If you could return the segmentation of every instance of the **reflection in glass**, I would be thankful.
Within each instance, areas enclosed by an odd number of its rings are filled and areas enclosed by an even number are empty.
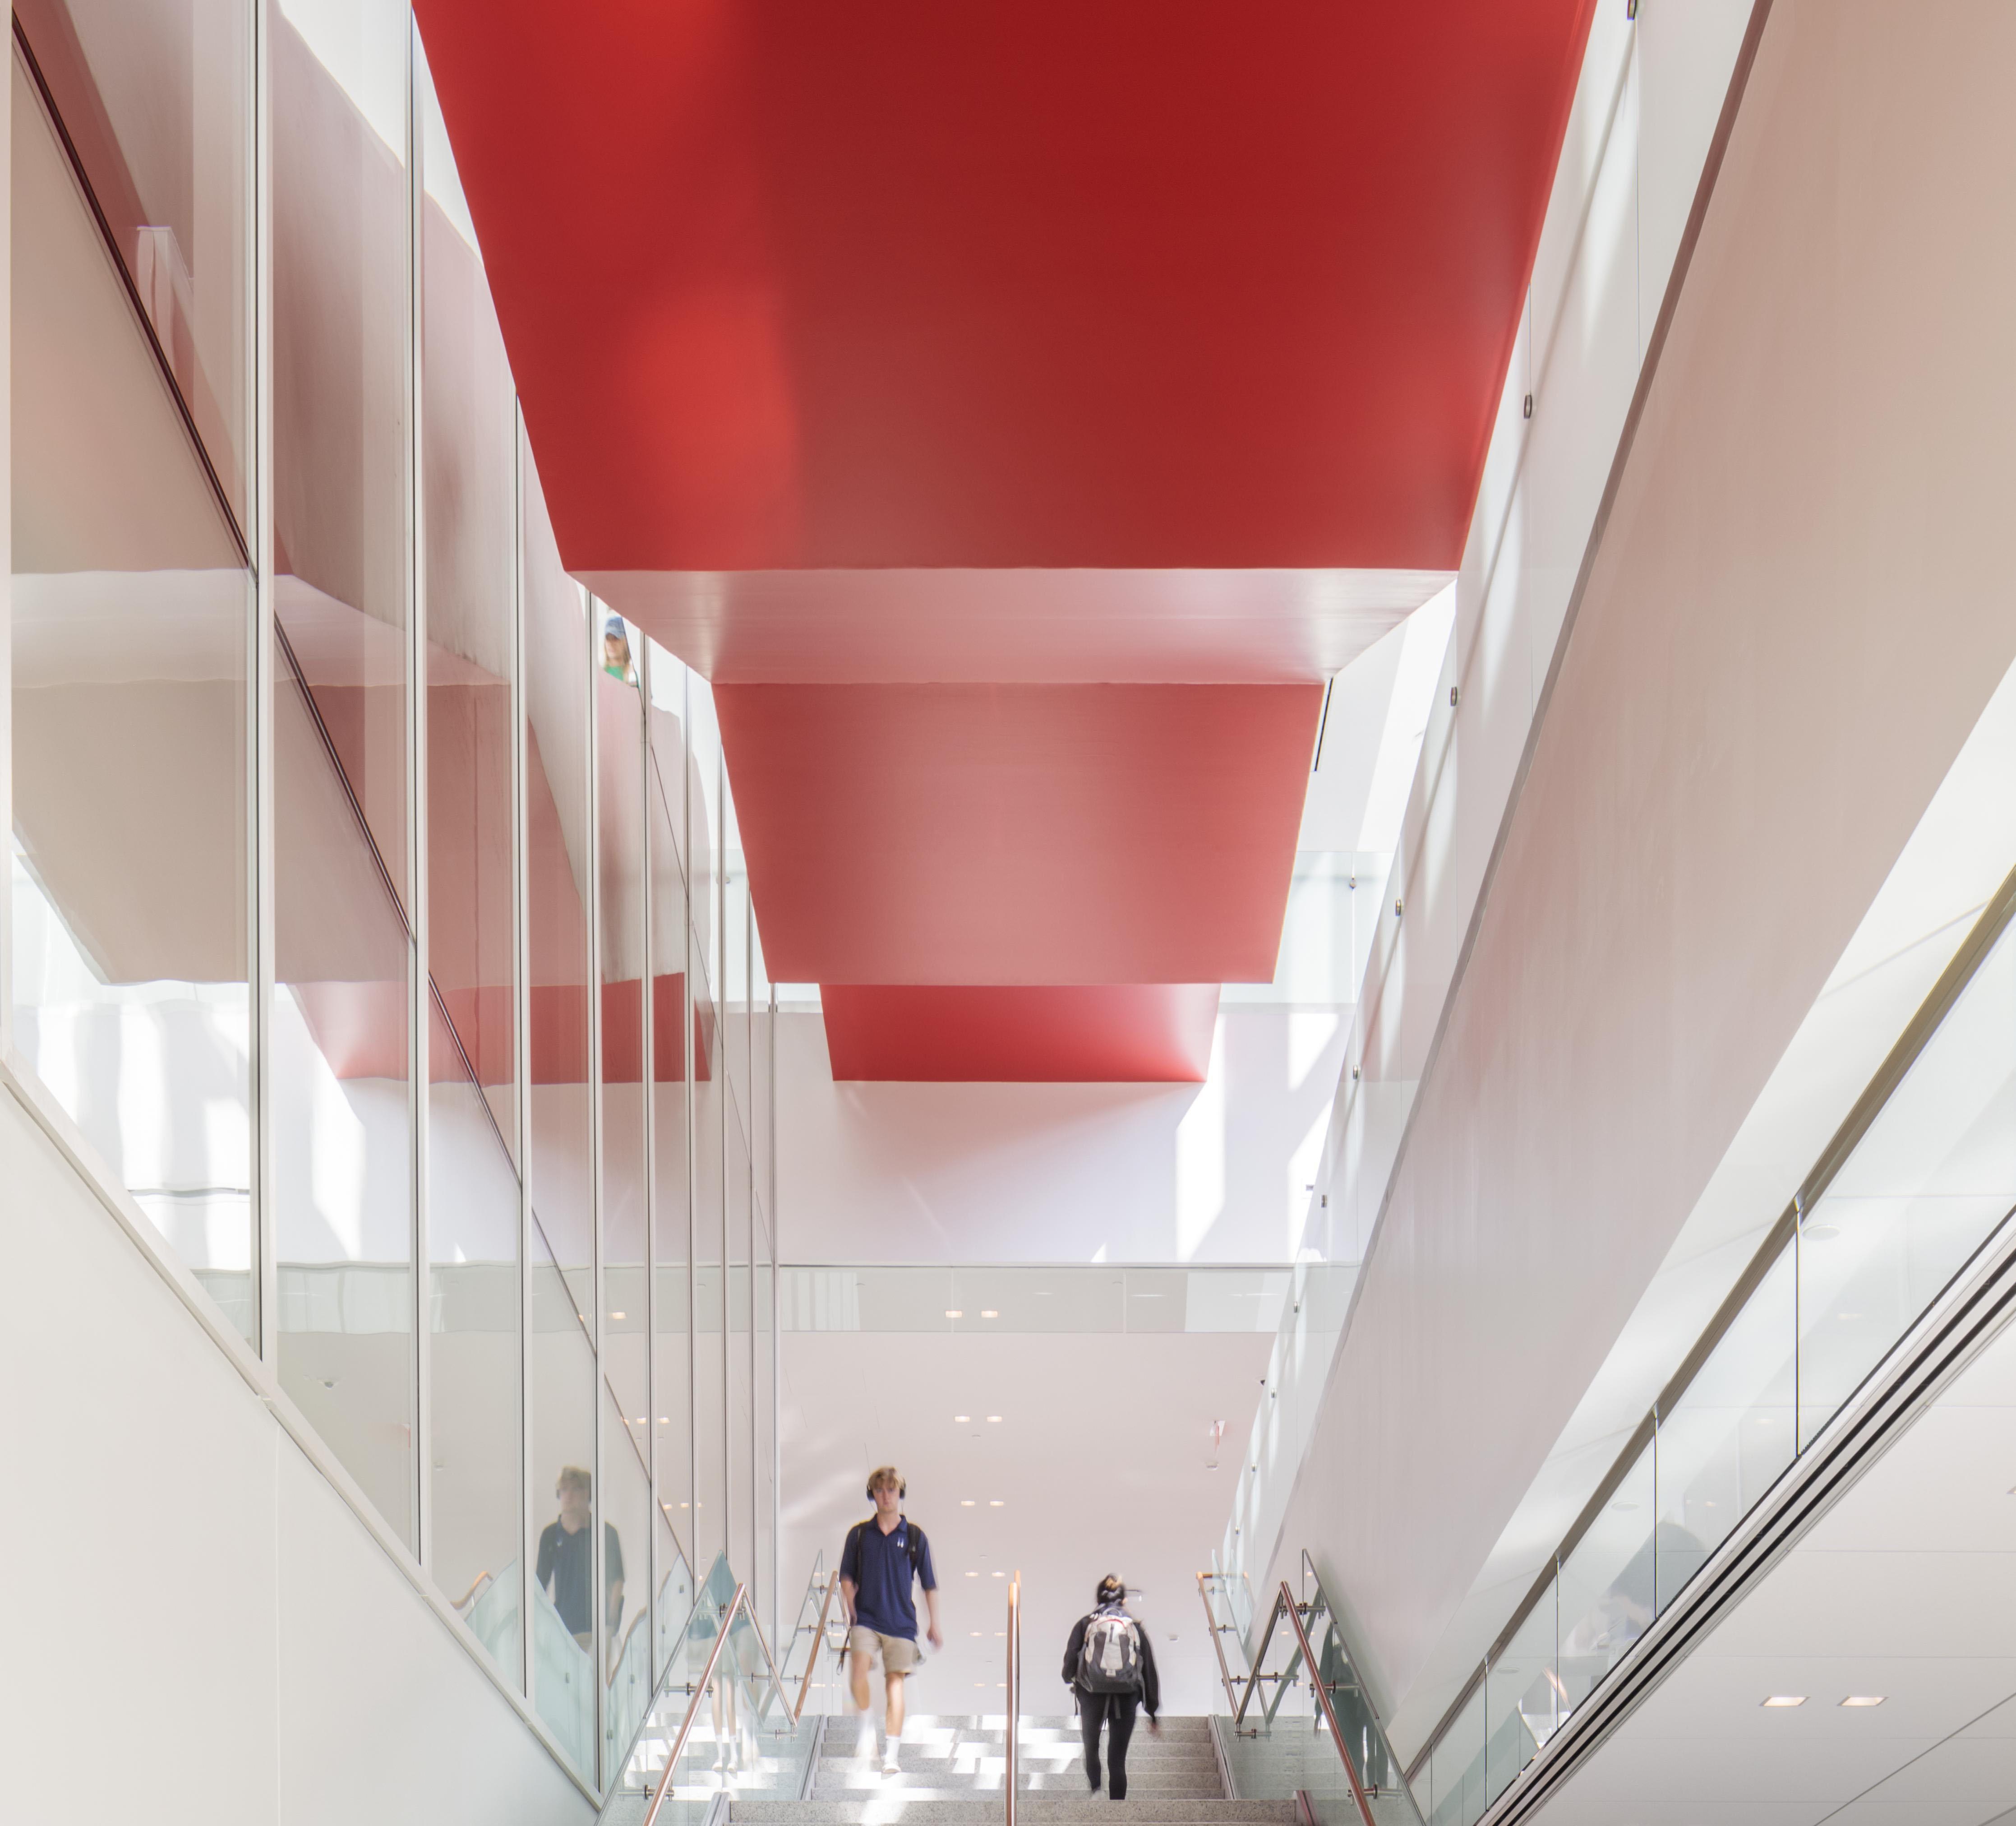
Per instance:
[[[282,1383],[403,1540],[415,1546],[410,1019],[413,960],[404,902],[407,859],[406,175],[404,108],[406,16],[391,0],[364,0],[344,12],[283,4],[268,7],[272,110],[275,528],[279,668],[275,690],[276,977],[271,1073]]]
[[[1670,1413],[1660,1417],[1657,1457],[1656,1603],[1662,1612],[1716,1547],[1793,1460],[1796,1273],[1789,1251],[1775,1263]]]
[[[602,1239],[604,1286],[601,1335],[604,1374],[646,1464],[650,1453],[646,1272],[645,1014],[644,720],[629,632],[619,618],[605,615],[598,606],[596,614],[617,633],[603,635],[604,664],[594,679],[597,725],[597,811],[601,1036]]]
[[[726,1233],[723,1203],[722,1133],[725,1089],[718,1077],[719,1057],[717,1023],[697,949],[697,933],[689,971],[694,1003],[692,1028],[693,1198],[693,1219],[694,1363],[693,1381],[696,1476],[693,1549],[695,1564],[709,1563],[729,1550],[725,1520],[729,1511],[727,1403],[728,1365],[724,1278]]]
[[[761,1584],[755,1549],[754,1506],[757,1491],[754,1453],[754,1351],[750,1166],[742,1116],[731,1086],[723,1087],[726,1120],[726,1150],[723,1180],[729,1266],[726,1279],[728,1344],[727,1462],[729,1557],[756,1595]]]
[[[2016,935],[2004,934],[1978,971],[1802,1226],[1798,1253],[1801,1445],[1813,1436],[2016,1203]]]
[[[1557,1661],[1563,1716],[1573,1710],[1649,1626],[1654,1616],[1654,1447],[1649,1442],[1560,1569],[1558,1582],[1558,1647]]]
[[[764,1212],[759,1205],[753,1208],[751,1288],[754,1373],[754,1547],[751,1576],[759,1597],[758,1614],[766,1630],[775,1636],[780,1573],[777,1561],[776,1514],[776,1368],[772,1297],[775,1280],[769,1231]]]
[[[606,1382],[602,1390],[604,1464],[601,1507],[604,1529],[605,1646],[603,1779],[614,1779],[649,1703],[653,1689],[649,1615],[650,1491],[647,1471]]]
[[[250,107],[249,15],[239,0],[19,0],[13,15],[66,129],[160,351],[237,524],[246,524],[247,428],[246,202]]]
[[[1488,1793],[1492,1799],[1503,1792],[1551,1734],[1560,1720],[1561,1688],[1555,1664],[1557,1646],[1557,1586],[1551,1586],[1488,1669],[1486,1699]]]
[[[513,412],[511,380],[484,274],[423,59],[416,63],[423,131],[422,485],[426,531],[427,961],[430,995],[427,1230],[430,1260],[433,1571],[450,1597],[481,1587],[470,1610],[483,1604],[484,1578],[507,1566],[514,1598],[520,1547],[518,1201],[512,989],[513,973],[512,731]],[[484,1639],[514,1685],[522,1679],[515,1601]]]
[[[686,1003],[685,884],[682,868],[685,799],[685,668],[653,643],[647,647],[651,742],[646,775],[653,996],[650,1079],[657,1285],[652,1408],[657,1447],[657,1513],[661,1524],[657,1629],[661,1669],[691,1607],[693,1450],[692,1399],[691,1246],[686,1099],[690,1014]]]
[[[585,1315],[543,1235],[535,1230],[531,1265],[533,1406],[531,1439],[534,1500],[549,1505],[533,1515],[535,1585],[531,1637],[532,1698],[536,1709],[585,1778],[595,1777],[595,1614],[593,1566],[595,1362]],[[605,1543],[605,1580],[610,1567],[623,1569]]]
[[[101,1158],[239,1330],[254,1338],[248,1012],[246,659],[250,589],[240,552],[78,185],[17,56],[12,80],[12,466],[13,964],[16,1044]]]

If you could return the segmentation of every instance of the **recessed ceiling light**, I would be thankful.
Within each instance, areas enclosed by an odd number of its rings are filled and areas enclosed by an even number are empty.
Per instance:
[[[964,1576],[970,1577],[978,1577],[977,1571],[969,1570]]]
[[[975,1506],[975,1500],[969,1499],[963,1499],[960,1500],[960,1507],[971,1507]]]
[[[970,1417],[963,1414],[953,1416],[956,1424],[965,1424],[970,1420]]]
[[[997,1319],[999,1316],[998,1309],[981,1309],[981,1316],[984,1319]]]
[[[1005,1576],[1003,1572],[997,1569],[993,1572],[991,1576],[996,1578],[1000,1578]]]
[[[983,1636],[983,1632],[976,1630],[970,1632],[970,1635],[977,1638]]]
[[[1771,1709],[1794,1708],[1802,1705],[1805,1702],[1805,1696],[1773,1695],[1766,1698],[1762,1703],[1764,1707]]]
[[[1885,1702],[1885,1696],[1867,1695],[1852,1695],[1845,1698],[1839,1703],[1844,1708],[1867,1708],[1879,1705]]]
[[[610,1319],[617,1320],[624,1320],[627,1315],[622,1312],[617,1312],[612,1311],[610,1315]]]
[[[949,1319],[957,1319],[964,1316],[963,1310],[960,1309],[945,1309],[945,1316]]]
[[[1004,1506],[1003,1500],[997,1499],[989,1500],[989,1507],[1000,1507]]]
[[[987,1420],[989,1423],[999,1423],[1003,1417],[998,1414],[991,1414],[986,1417]]]

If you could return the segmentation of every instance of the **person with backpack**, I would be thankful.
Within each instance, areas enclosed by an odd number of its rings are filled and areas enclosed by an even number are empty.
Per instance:
[[[1109,1795],[1114,1801],[1125,1799],[1127,1791],[1125,1757],[1139,1707],[1146,1708],[1152,1734],[1158,1734],[1159,1683],[1149,1635],[1124,1608],[1127,1588],[1117,1576],[1107,1575],[1096,1587],[1094,1609],[1075,1625],[1065,1649],[1062,1678],[1074,1689],[1081,1716],[1085,1770],[1089,1790],[1096,1793],[1101,1786],[1100,1737],[1102,1723],[1109,1727],[1107,1761]]]
[[[938,1623],[936,1578],[925,1533],[900,1511],[907,1486],[895,1466],[884,1465],[871,1472],[866,1491],[876,1513],[849,1529],[839,1564],[840,1586],[849,1628],[848,1651],[851,1695],[861,1719],[861,1753],[873,1749],[869,1664],[879,1658],[886,1678],[886,1741],[883,1774],[897,1774],[905,1714],[904,1680],[918,1663],[917,1625],[912,1582],[923,1585],[929,1619],[927,1638],[934,1651],[943,1647]]]

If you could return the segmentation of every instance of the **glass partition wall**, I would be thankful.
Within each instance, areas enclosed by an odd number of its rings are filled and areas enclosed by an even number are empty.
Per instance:
[[[693,1615],[697,1576],[726,1552],[767,1629],[776,1615],[774,1140],[768,997],[708,686],[567,575],[517,401],[478,241],[416,31],[402,0],[26,0],[16,7],[11,131],[13,578],[3,610],[12,859],[0,904],[0,1032],[9,1072],[334,1481],[590,1788],[613,1781]]]

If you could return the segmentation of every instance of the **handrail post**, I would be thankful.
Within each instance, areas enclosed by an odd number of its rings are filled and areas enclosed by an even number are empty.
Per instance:
[[[1020,1707],[1021,1659],[1020,1649],[1020,1573],[1017,1568],[1009,1587],[1006,1668],[1007,1701],[1005,1727],[1005,1826],[1014,1826],[1018,1760],[1017,1727]]]
[[[1276,1603],[1276,1615],[1285,1606],[1302,1659],[1311,1673],[1312,1683],[1334,1745],[1342,1761],[1363,1826],[1376,1826],[1364,1786],[1340,1729],[1329,1694],[1323,1683],[1298,1609],[1287,1581],[1283,1579]]]
[[[1262,1668],[1284,1602],[1293,1607],[1286,1581],[1283,1582],[1254,1656],[1245,1687],[1234,1712],[1233,1721],[1236,1731],[1240,1726],[1262,1675]]]

